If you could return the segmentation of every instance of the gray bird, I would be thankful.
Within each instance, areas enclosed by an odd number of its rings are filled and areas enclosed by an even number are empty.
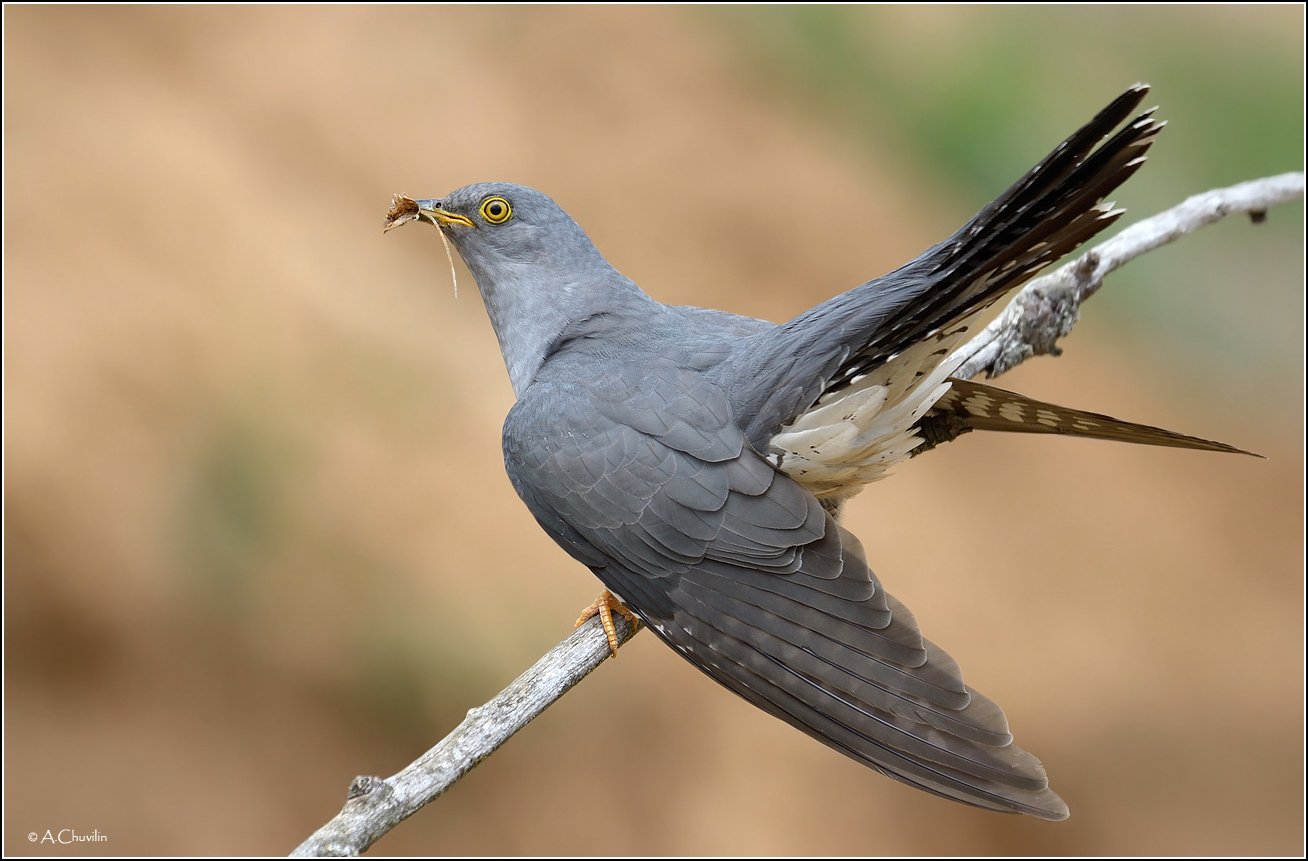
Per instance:
[[[437,200],[398,198],[387,225],[426,220],[447,235],[476,279],[518,398],[503,427],[503,451],[511,482],[547,534],[601,579],[607,590],[588,612],[602,615],[615,650],[610,612],[621,602],[679,654],[732,692],[865,765],[924,790],[978,807],[1057,820],[1069,815],[1037,759],[1014,744],[1001,709],[964,683],[955,660],[922,636],[912,614],[882,588],[858,540],[835,519],[842,503],[895,464],[971,430],[1053,433],[1225,452],[1232,446],[1043,403],[978,383],[950,378],[959,363],[952,355],[980,311],[1114,222],[1122,212],[1104,199],[1139,168],[1162,125],[1146,111],[1115,132],[1136,111],[1148,88],[1139,84],[1125,92],[953,235],[898,269],[843,293],[780,325],[714,310],[660,304],[607,262],[580,227],[547,195],[507,182],[470,185]]]

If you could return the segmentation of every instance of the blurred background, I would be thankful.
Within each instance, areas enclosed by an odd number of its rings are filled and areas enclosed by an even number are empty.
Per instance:
[[[73,849],[28,844],[27,833],[67,827],[110,837],[77,852],[210,855],[287,852],[338,810],[353,775],[395,773],[562,638],[599,583],[543,536],[503,475],[498,431],[513,398],[492,333],[466,269],[455,299],[443,250],[430,228],[380,232],[392,192],[434,197],[474,180],[507,179],[546,189],[585,226],[612,262],[658,298],[780,320],[904,261],[947,234],[1127,85],[1144,79],[1168,124],[1147,165],[1116,197],[1132,222],[1202,190],[1303,167],[1303,8],[1252,8],[6,8],[4,22],[5,852],[60,855]],[[1226,441],[1267,455],[1267,461],[1060,439],[969,437],[907,465],[852,503],[846,516],[883,580],[1009,717],[1020,744],[1040,756],[1074,815],[1058,825],[967,810],[879,777],[727,694],[644,634],[462,782],[375,847],[385,854],[922,854],[1295,855],[1303,852],[1303,216],[1295,203],[1257,227],[1237,217],[1133,263],[1089,304],[1061,359],[1032,360],[1000,383],[1036,397]]]

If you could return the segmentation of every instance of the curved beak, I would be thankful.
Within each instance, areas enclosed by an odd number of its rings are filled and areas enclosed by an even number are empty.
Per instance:
[[[475,227],[474,222],[465,216],[445,210],[441,206],[441,201],[433,199],[415,201],[419,217],[423,218],[438,226],[454,224],[466,227]]]

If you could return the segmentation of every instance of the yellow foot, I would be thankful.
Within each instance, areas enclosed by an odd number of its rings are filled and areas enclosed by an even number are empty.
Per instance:
[[[637,616],[620,602],[611,592],[605,590],[591,605],[584,610],[576,622],[574,628],[579,627],[593,617],[599,615],[608,640],[612,656],[616,657],[619,645],[615,624],[612,617],[614,611],[624,617],[632,626],[634,631],[639,625],[639,620]]]

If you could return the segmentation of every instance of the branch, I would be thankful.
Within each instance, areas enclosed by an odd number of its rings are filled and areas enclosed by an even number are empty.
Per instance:
[[[431,802],[601,664],[610,654],[607,638],[597,617],[572,633],[485,705],[472,709],[454,731],[403,770],[389,778],[359,776],[351,783],[343,809],[291,853],[291,857],[349,856],[361,854],[396,825]],[[616,612],[613,617],[621,645],[635,633],[629,623]]]
[[[447,789],[608,658],[610,653],[599,619],[593,619],[556,646],[487,704],[469,711],[465,720],[448,736],[407,767],[388,779],[361,775],[352,782],[345,805],[337,815],[292,852],[292,857],[356,855]],[[1264,220],[1268,208],[1303,196],[1304,174],[1287,173],[1193,196],[1176,207],[1135,224],[1058,270],[1027,283],[994,322],[956,352],[967,359],[955,376],[966,379],[983,372],[995,377],[1034,355],[1057,354],[1056,340],[1068,334],[1076,321],[1080,304],[1099,289],[1105,276],[1132,259],[1233,213],[1249,213],[1255,224]],[[635,634],[626,620],[614,615],[621,644]]]
[[[1161,247],[1233,213],[1248,213],[1254,223],[1262,223],[1270,207],[1304,196],[1305,174],[1297,172],[1259,179],[1194,195],[1179,205],[1132,225],[1054,272],[1032,280],[1011,300],[1001,315],[953,354],[967,358],[954,376],[967,380],[983,372],[993,379],[1034,355],[1060,354],[1056,341],[1068,334],[1078,319],[1080,304],[1099,290],[1105,276],[1138,256]]]

